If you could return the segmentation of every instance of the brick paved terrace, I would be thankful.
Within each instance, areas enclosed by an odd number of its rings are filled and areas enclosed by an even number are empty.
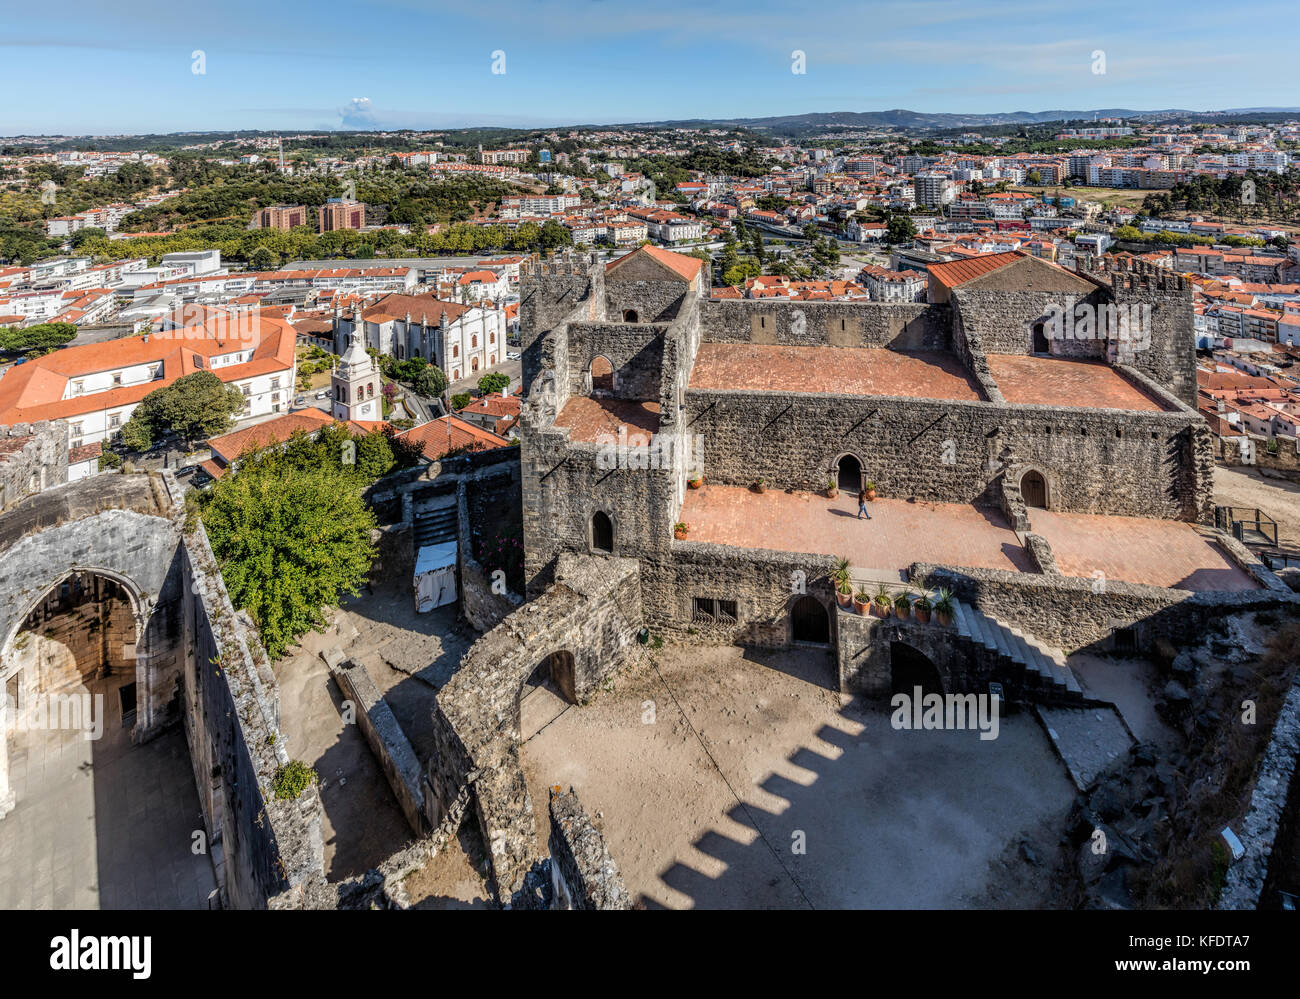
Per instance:
[[[570,429],[570,441],[596,442],[601,435],[617,436],[620,426],[626,426],[629,437],[635,437],[638,433],[653,434],[658,431],[660,406],[658,402],[621,400],[609,398],[592,398],[576,396],[570,398],[557,416],[555,423],[556,427]]]
[[[1103,408],[1148,411],[1164,411],[1167,407],[1126,379],[1107,364],[1100,362],[1017,355],[991,354],[987,357],[990,373],[1007,402],[1017,404],[1088,408]]]
[[[883,498],[869,504],[872,520],[857,520],[857,497],[842,493],[833,500],[817,493],[770,491],[759,495],[748,488],[706,484],[701,490],[688,490],[680,518],[690,526],[689,540],[742,547],[845,556],[862,570],[902,570],[916,560],[980,568],[1030,571],[1032,564],[1000,512],[961,504],[917,502]]]
[[[690,525],[689,540],[740,547],[845,556],[860,570],[901,571],[916,561],[952,566],[1034,572],[1033,563],[999,510],[967,505],[881,498],[869,504],[872,520],[856,520],[857,498],[844,492],[832,500],[820,494],[771,490],[761,495],[746,487],[707,484],[700,490],[688,490],[679,519]],[[1063,575],[1090,578],[1099,569],[1108,579],[1193,590],[1240,590],[1257,588],[1255,581],[1191,523],[1142,518],[1060,513],[1035,508],[1030,513],[1033,530],[1048,539]]]
[[[796,393],[816,393],[975,401],[983,399],[978,386],[954,355],[942,352],[900,352],[887,349],[707,343],[700,345],[689,383],[693,389],[730,389]]]
[[[1029,513],[1032,530],[1049,541],[1061,572],[1070,576],[1091,577],[1098,569],[1107,578],[1181,589],[1235,591],[1259,588],[1255,581],[1218,545],[1191,523],[1143,518],[1081,514],[1032,509]]]

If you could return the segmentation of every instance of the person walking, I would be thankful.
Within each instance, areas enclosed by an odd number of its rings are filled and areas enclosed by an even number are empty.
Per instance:
[[[858,495],[859,504],[858,519],[860,519],[865,515],[866,519],[872,519],[867,507],[867,490],[861,489]]]

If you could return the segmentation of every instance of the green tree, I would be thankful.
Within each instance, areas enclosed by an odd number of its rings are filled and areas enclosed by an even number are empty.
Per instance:
[[[258,626],[267,652],[276,659],[306,630],[324,625],[322,608],[336,604],[343,595],[357,595],[376,554],[370,537],[378,522],[357,491],[353,477],[331,463],[311,468],[297,466],[273,449],[247,460],[234,475],[217,482],[202,509],[202,519],[233,603],[249,613]]]
[[[446,390],[448,382],[444,373],[438,366],[430,364],[421,369],[412,380],[412,385],[416,392],[427,397],[438,397]]]
[[[77,334],[77,328],[74,324],[54,322],[37,324],[26,328],[10,327],[0,328],[0,351],[12,352],[46,350],[62,346],[73,340]]]
[[[468,393],[457,393],[451,397],[451,407],[453,411],[458,411],[469,405],[472,400],[472,396]]]
[[[170,385],[157,389],[145,396],[121,430],[121,439],[126,446],[137,451],[147,450],[165,432],[172,431],[188,442],[221,434],[229,429],[232,417],[243,409],[245,399],[239,389],[225,385],[213,372],[202,371],[181,377]]]
[[[501,372],[491,372],[481,377],[478,382],[478,388],[481,395],[493,395],[508,387],[510,382],[509,376]]]
[[[909,215],[901,213],[896,213],[890,216],[886,226],[886,242],[893,244],[910,242],[916,236],[916,229]]]

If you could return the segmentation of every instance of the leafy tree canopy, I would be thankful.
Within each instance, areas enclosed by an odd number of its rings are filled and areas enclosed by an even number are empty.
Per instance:
[[[167,431],[172,431],[188,442],[217,435],[228,431],[233,416],[242,410],[245,400],[239,389],[224,384],[213,372],[201,371],[183,377],[146,395],[121,430],[122,442],[132,450],[145,451]]]

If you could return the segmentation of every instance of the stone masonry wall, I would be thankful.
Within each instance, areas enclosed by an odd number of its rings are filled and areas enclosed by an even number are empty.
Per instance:
[[[583,395],[591,393],[585,379],[596,356],[603,356],[611,362],[614,372],[614,397],[635,400],[658,400],[663,361],[665,324],[634,324],[607,322],[598,324],[574,323],[568,326],[568,385],[570,395]]]
[[[324,879],[321,804],[318,790],[313,784],[296,800],[275,799],[271,787],[275,773],[292,758],[279,727],[279,694],[270,662],[249,622],[236,615],[201,524],[196,526],[182,548],[189,586],[185,588],[186,632],[189,651],[186,682],[186,729],[195,776],[211,843],[221,856],[223,898],[229,907],[256,909],[299,905],[304,888]]]
[[[331,665],[330,671],[345,698],[352,703],[358,725],[395,794],[398,804],[414,832],[420,836],[428,833],[420,765],[407,737],[363,664],[351,659]]]
[[[595,828],[572,789],[564,793],[558,786],[551,789],[549,801],[550,831],[548,842],[550,852],[554,908],[584,910],[631,909],[632,903],[617,867],[609,853],[602,836]]]
[[[774,302],[761,300],[705,300],[700,303],[701,321],[705,343],[768,343],[790,345],[867,347],[906,350],[943,350],[949,347],[949,312],[947,307],[917,303],[849,302]],[[762,325],[755,334],[755,320],[767,318],[767,333]]]
[[[989,487],[1008,459],[1041,470],[1049,481],[1053,508],[1067,511],[1197,520],[1200,495],[1184,478],[1184,457],[1194,445],[1191,428],[1200,418],[1190,413],[1147,413],[893,398],[691,389],[687,394],[687,428],[703,437],[706,473],[711,482],[748,486],[760,475],[777,488],[819,489],[840,455],[852,452],[884,496],[955,502],[998,502]]]

